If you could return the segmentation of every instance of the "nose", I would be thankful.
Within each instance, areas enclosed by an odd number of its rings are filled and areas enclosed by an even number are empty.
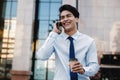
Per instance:
[[[63,21],[67,21],[69,19],[66,17],[64,17]]]

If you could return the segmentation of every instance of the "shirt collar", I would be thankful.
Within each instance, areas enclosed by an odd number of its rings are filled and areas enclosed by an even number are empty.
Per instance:
[[[78,36],[82,34],[78,31],[71,36],[74,40],[77,40]],[[62,34],[65,40],[69,37],[69,35],[63,32]]]

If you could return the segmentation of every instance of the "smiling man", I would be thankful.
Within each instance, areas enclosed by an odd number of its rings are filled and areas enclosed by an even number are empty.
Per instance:
[[[90,80],[89,77],[92,76],[93,76],[98,72],[99,68],[98,60],[97,56],[96,47],[94,40],[90,37],[84,34],[80,33],[77,29],[77,25],[79,18],[79,13],[76,8],[70,5],[66,4],[64,5],[63,5],[59,8],[60,14],[60,21],[58,22],[61,22],[63,29],[63,31],[57,28],[59,27],[55,24],[53,29],[51,33],[49,35],[42,47],[38,49],[36,57],[39,59],[43,60],[47,60],[52,54],[53,52],[55,55],[55,63],[56,67],[55,71],[54,80]]]

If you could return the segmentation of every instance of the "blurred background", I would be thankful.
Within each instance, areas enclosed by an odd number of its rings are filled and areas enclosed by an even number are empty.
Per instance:
[[[97,46],[98,60],[99,60],[100,68],[99,72],[94,76],[91,76],[91,80],[120,80],[120,27],[120,0],[0,0],[0,80],[53,80],[54,74],[55,64],[55,60],[54,54],[52,55],[48,61],[42,61],[38,59],[34,58],[37,50],[44,42],[48,35],[51,31],[55,22],[55,21],[59,19],[59,10],[58,12],[59,7],[63,4],[68,4],[72,5],[77,8],[80,13],[80,19],[78,25],[78,30],[82,33],[84,33],[94,38]]]

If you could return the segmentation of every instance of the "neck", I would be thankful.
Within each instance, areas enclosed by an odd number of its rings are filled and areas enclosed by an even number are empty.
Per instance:
[[[64,32],[70,36],[77,32],[77,30],[72,30],[70,31],[66,31]]]

